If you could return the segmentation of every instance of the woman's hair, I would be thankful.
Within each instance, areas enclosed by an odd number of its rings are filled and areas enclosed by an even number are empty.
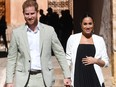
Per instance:
[[[38,5],[36,1],[37,0],[26,0],[23,4],[22,6],[23,12],[24,13],[25,8],[29,7],[34,6],[36,11],[38,11]]]
[[[87,17],[90,17],[93,21],[94,23],[94,20],[92,16],[89,14],[87,13],[83,15],[80,20],[80,23],[82,23],[83,19]]]

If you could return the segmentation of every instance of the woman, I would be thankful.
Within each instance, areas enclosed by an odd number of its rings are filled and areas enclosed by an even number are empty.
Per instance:
[[[103,38],[97,35],[93,34],[94,27],[94,23],[93,18],[89,15],[85,15],[82,19],[81,24],[82,32],[77,34],[71,35],[68,40],[67,45],[66,51],[66,55],[68,62],[71,66],[71,74],[72,86],[75,87],[105,87],[104,84],[104,80],[100,66],[101,67],[107,67],[109,63],[109,58],[108,58],[106,46],[104,41]]]

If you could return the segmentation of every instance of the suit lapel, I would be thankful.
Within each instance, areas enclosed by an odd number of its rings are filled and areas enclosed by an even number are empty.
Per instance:
[[[40,35],[40,54],[41,56],[42,48],[42,44],[44,39],[45,33],[44,25],[43,27],[41,23],[39,23]],[[30,55],[29,51],[29,47],[27,35],[27,27],[25,25],[22,29],[22,34],[24,42],[26,45],[25,45],[27,49],[27,51]]]
[[[39,23],[40,35],[40,55],[41,57],[42,49],[42,44],[44,40],[45,32],[45,30],[41,23]]]
[[[25,41],[23,41],[27,49],[26,51],[30,54],[29,51],[29,45],[27,35],[27,27],[25,25],[23,29],[22,27],[22,32],[23,40]]]

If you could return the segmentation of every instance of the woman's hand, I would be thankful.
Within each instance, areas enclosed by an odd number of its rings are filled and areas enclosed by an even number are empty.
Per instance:
[[[95,64],[97,61],[97,59],[90,56],[86,56],[86,58],[82,58],[82,63],[85,65]]]
[[[82,63],[85,65],[96,64],[102,67],[106,64],[105,63],[102,59],[101,61],[101,58],[94,58],[90,56],[86,56],[86,58],[82,58]]]

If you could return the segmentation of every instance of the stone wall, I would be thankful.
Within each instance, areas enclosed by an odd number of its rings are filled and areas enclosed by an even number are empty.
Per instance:
[[[113,77],[113,83],[114,87],[116,87],[116,0],[112,0],[112,22],[113,36],[113,54],[114,52],[113,59],[113,64],[112,62],[113,68],[113,75],[114,79]]]
[[[111,4],[110,0],[104,0],[102,13],[101,20],[101,25],[99,35],[100,35],[104,38],[107,48],[108,54],[111,60],[112,50],[112,35],[111,22],[111,7],[110,9]]]
[[[25,22],[24,19],[22,11],[22,5],[24,1],[25,0],[10,0],[10,6],[9,11],[10,9],[10,14],[11,24],[10,22],[11,26],[17,26],[23,24]],[[41,0],[43,1],[39,0],[35,0],[37,1],[39,5],[39,9],[42,9],[46,12],[48,5],[47,4],[47,0]],[[39,18],[39,15],[38,16]]]
[[[116,0],[113,0],[112,5],[112,9],[113,7],[112,12],[112,19],[113,23],[112,21],[113,27],[112,26],[113,29],[113,40],[114,38],[113,43],[113,47],[115,52],[116,50]]]

